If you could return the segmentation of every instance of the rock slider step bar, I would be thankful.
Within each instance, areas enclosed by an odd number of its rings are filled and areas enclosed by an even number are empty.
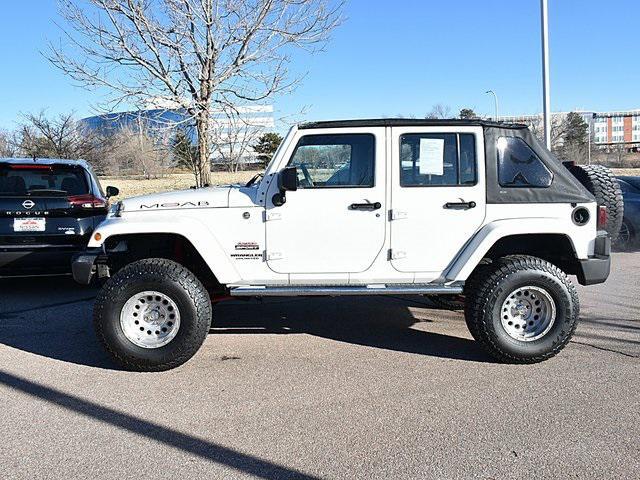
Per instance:
[[[396,295],[443,294],[459,294],[463,292],[463,285],[419,284],[412,284],[402,285],[395,284],[391,285],[345,286],[278,286],[274,287],[256,286],[241,286],[230,289],[230,295],[235,297],[246,296],[330,296],[355,295],[369,295],[392,294]]]

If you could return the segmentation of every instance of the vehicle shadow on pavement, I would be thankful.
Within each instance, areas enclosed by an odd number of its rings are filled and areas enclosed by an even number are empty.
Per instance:
[[[432,326],[441,323],[443,317],[453,317],[449,323],[466,330],[460,314],[435,309],[424,298],[404,297],[337,297],[333,298],[294,298],[259,301],[219,303],[215,308],[211,333],[216,334],[275,334],[307,334],[352,344],[435,357],[482,362],[494,362],[474,340],[433,331]],[[423,307],[421,318],[416,318],[408,306]]]
[[[352,344],[435,357],[482,362],[492,361],[473,340],[432,331],[431,325],[439,325],[443,317],[460,315],[429,308],[429,302],[423,298],[381,297],[340,297],[336,298],[280,298],[276,299],[222,302],[214,307],[212,335],[231,333],[242,334],[307,334]],[[96,290],[78,286],[68,279],[21,279],[12,281],[0,280],[0,344],[38,355],[66,362],[107,369],[117,369],[97,341],[92,327],[92,307]],[[416,318],[408,307],[419,307],[425,318]],[[460,324],[460,319],[455,317],[454,324]]]
[[[96,293],[95,289],[77,285],[70,278],[62,277],[40,278],[0,279],[0,344],[45,357],[66,362],[95,367],[113,369],[114,365],[99,344],[93,331],[92,318],[93,301]]]
[[[177,449],[257,478],[273,480],[280,479],[303,479],[307,480],[319,478],[233,449],[159,424],[142,419],[67,393],[0,370],[0,385],[79,414],[92,420],[96,420]]]

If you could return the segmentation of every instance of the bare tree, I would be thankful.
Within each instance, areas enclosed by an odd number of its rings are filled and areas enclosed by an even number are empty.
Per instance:
[[[10,132],[5,130],[0,130],[0,157],[5,158],[9,158],[17,156],[18,152],[15,140],[15,133]]]
[[[108,172],[114,174],[128,174],[141,175],[146,179],[162,177],[174,163],[167,139],[160,136],[158,132],[150,133],[144,126],[135,128],[130,126],[120,129],[110,137],[112,146],[104,161]]]
[[[563,140],[567,132],[567,124],[564,119],[559,115],[551,115],[551,150],[555,153],[560,153],[563,144]],[[539,140],[544,141],[544,124],[542,115],[538,115],[527,121],[526,122],[532,132]]]
[[[617,167],[621,168],[627,166],[627,160],[629,157],[629,153],[627,150],[627,146],[623,144],[618,143],[610,146],[607,151],[608,155],[608,160],[611,166]]]
[[[31,157],[48,157],[57,158],[95,160],[100,154],[103,147],[104,139],[93,130],[86,127],[76,121],[73,113],[63,114],[52,117],[47,116],[44,111],[34,114],[23,114],[23,120],[16,133],[13,141],[17,150],[22,156]]]
[[[214,104],[227,107],[238,102],[261,101],[295,86],[300,78],[290,78],[288,70],[289,55],[294,48],[320,49],[340,20],[341,2],[333,8],[328,0],[61,0],[61,13],[70,27],[62,44],[51,45],[49,56],[51,62],[72,78],[89,88],[105,87],[112,93],[108,106],[112,108],[124,102],[138,106],[161,103],[186,112],[187,121],[195,123],[198,142],[198,180],[202,185],[209,182],[211,112]]]
[[[452,117],[451,112],[451,108],[448,106],[441,103],[437,103],[439,104],[434,104],[430,112],[426,116],[425,118],[430,119],[444,119]]]

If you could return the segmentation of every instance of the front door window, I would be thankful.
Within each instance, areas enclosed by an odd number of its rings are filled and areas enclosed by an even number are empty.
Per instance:
[[[302,137],[298,143],[289,165],[297,168],[299,188],[305,189],[312,188],[369,187],[374,187],[375,138],[371,134],[337,134],[335,135],[310,135]]]

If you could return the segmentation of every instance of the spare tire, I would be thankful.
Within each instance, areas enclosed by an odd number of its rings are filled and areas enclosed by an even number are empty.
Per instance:
[[[584,186],[594,195],[599,206],[605,206],[607,210],[608,218],[606,229],[611,237],[612,241],[616,241],[622,225],[624,209],[622,192],[618,182],[609,168],[599,165],[569,165],[568,168],[571,172],[580,182]]]

